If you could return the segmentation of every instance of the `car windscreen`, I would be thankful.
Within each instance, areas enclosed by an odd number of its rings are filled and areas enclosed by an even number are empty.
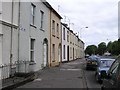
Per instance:
[[[114,60],[101,60],[100,63],[100,67],[110,67],[112,65],[113,61]]]

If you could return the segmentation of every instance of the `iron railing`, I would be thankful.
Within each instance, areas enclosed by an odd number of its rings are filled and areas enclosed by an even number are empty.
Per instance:
[[[0,65],[0,79],[5,79],[10,77],[14,77],[16,73],[28,73],[34,71],[34,63],[32,66],[30,61],[20,60],[21,61],[17,61],[14,63],[10,64],[6,64]]]

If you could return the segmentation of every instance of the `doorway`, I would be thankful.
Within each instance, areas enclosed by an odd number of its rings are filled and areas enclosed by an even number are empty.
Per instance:
[[[73,49],[73,61],[74,59],[74,47]]]
[[[67,46],[67,61],[69,61],[69,46]]]
[[[60,64],[61,61],[61,44],[59,44],[58,49],[58,60]]]
[[[48,65],[48,41],[45,37],[43,44],[43,67],[47,67]]]

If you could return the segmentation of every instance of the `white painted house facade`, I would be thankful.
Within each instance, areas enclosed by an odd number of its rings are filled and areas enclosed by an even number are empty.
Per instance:
[[[2,9],[0,12],[0,79],[3,79],[8,78],[15,73],[26,73],[35,72],[47,66],[48,62],[49,54],[48,46],[49,38],[49,33],[50,24],[49,26],[50,16],[50,11],[48,7],[42,2],[16,2],[12,1],[14,2],[1,2],[0,4],[2,8]]]
[[[7,77],[12,76],[15,70],[14,70],[16,66],[15,67],[16,62],[18,59],[18,11],[19,3],[17,2],[0,2],[0,6],[1,4],[0,9],[1,7],[0,16],[0,76],[1,74],[0,79],[9,78]]]
[[[31,69],[31,71],[37,71],[43,68],[44,67],[46,67],[48,63],[48,50],[49,34],[49,8],[45,7],[47,6],[45,5],[41,2],[21,2],[20,5],[20,28],[21,26],[19,41],[19,60],[28,61],[30,61],[30,64],[28,64],[32,67],[28,69]]]
[[[68,24],[62,23],[61,23],[62,37],[62,62],[70,61],[69,60],[69,40],[68,42],[69,36],[68,35],[69,33],[69,29],[67,25]]]

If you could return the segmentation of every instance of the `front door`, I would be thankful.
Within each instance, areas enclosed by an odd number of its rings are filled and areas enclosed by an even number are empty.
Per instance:
[[[67,61],[69,61],[69,46],[67,46]]]
[[[58,53],[59,62],[61,62],[61,58],[60,55],[61,51],[60,53],[60,48],[59,46]]]
[[[47,65],[47,44],[44,44],[44,49],[43,47],[44,51],[44,56],[43,67],[46,67]]]

